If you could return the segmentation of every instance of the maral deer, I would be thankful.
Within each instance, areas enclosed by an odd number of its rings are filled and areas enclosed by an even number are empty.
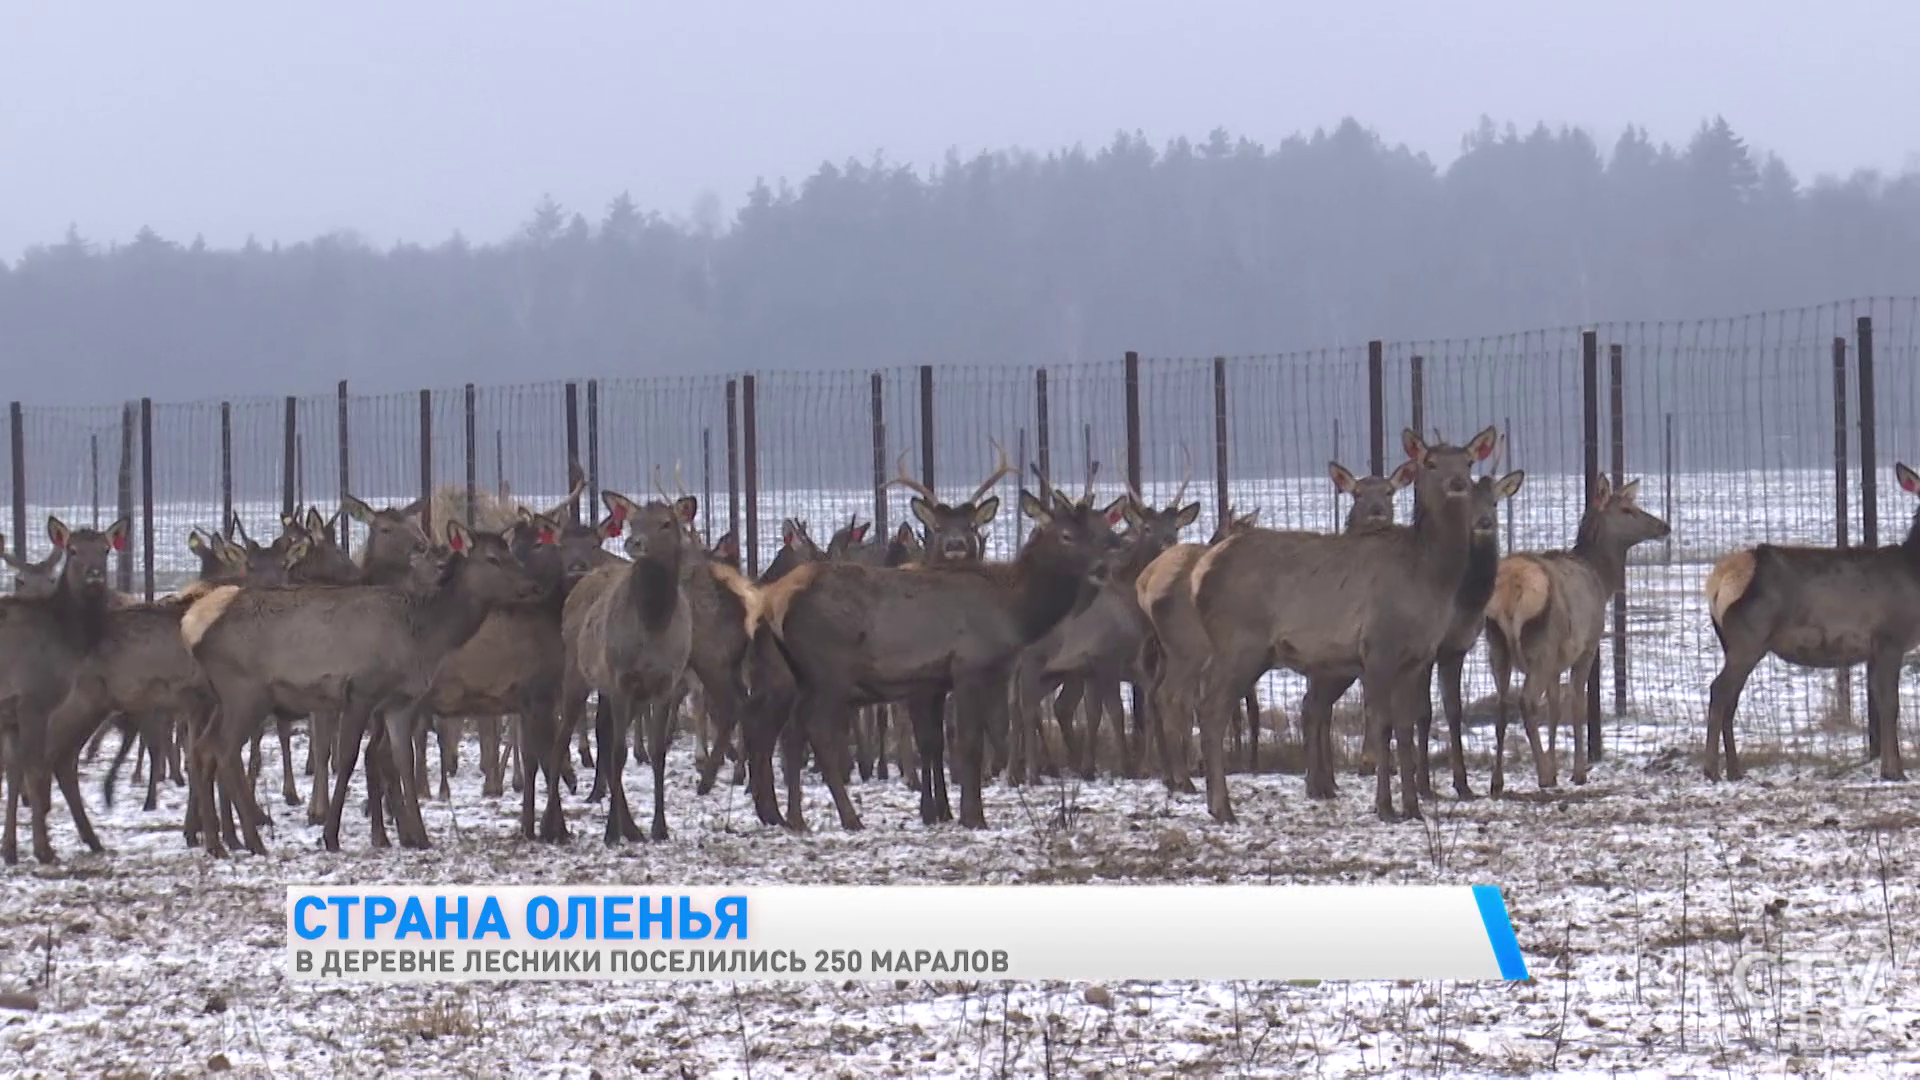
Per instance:
[[[1466,569],[1472,519],[1473,466],[1491,455],[1499,433],[1489,426],[1464,447],[1427,444],[1411,429],[1402,433],[1408,457],[1417,463],[1415,523],[1411,526],[1375,526],[1341,534],[1256,529],[1205,551],[1192,570],[1191,589],[1212,655],[1203,670],[1199,715],[1210,812],[1218,822],[1235,821],[1226,785],[1221,734],[1230,705],[1261,672],[1273,665],[1292,669],[1326,685],[1358,676],[1379,751],[1376,763],[1376,811],[1384,821],[1395,818],[1387,749],[1397,743],[1404,816],[1419,817],[1414,727],[1420,680],[1451,623],[1453,600]],[[1301,711],[1310,775],[1330,732],[1332,697],[1310,693]]]
[[[419,814],[410,725],[440,661],[474,635],[494,606],[533,601],[543,588],[514,558],[505,539],[448,521],[445,549],[416,551],[410,561],[418,578],[403,585],[301,586],[266,589],[219,586],[194,601],[181,622],[181,635],[213,686],[219,723],[193,747],[198,768],[192,782],[203,822],[212,818],[212,781],[216,773],[238,802],[246,847],[257,854],[266,853],[254,823],[262,817],[240,775],[238,753],[240,741],[274,709],[293,714],[339,713],[341,759],[323,839],[328,850],[337,850],[342,806],[366,723],[381,713],[398,796],[396,809],[402,845],[429,846]],[[377,845],[384,841],[380,796],[369,792]],[[209,854],[224,855],[220,841],[209,832],[205,842]],[[380,772],[369,764],[369,787]]]
[[[962,790],[960,823],[984,828],[982,736],[990,725],[1004,725],[1011,665],[1020,652],[1073,612],[1107,568],[1115,539],[1104,517],[1055,493],[1051,506],[1022,490],[1021,509],[1040,529],[1012,563],[888,568],[826,562],[808,564],[760,593],[749,660],[754,699],[748,736],[749,778],[760,819],[767,824],[782,824],[770,773],[773,742],[783,724],[799,724],[820,759],[844,829],[862,826],[846,793],[848,727],[854,706],[906,698],[914,703],[916,734],[930,716],[937,729],[939,696],[952,693],[958,718],[954,762]],[[789,827],[803,829],[796,778],[789,775]],[[933,820],[929,781],[922,788],[922,821]],[[980,520],[992,520],[983,503]]]
[[[1497,697],[1495,761],[1489,790],[1497,796],[1504,790],[1504,739],[1508,716],[1508,691],[1512,669],[1517,665],[1527,677],[1519,699],[1522,718],[1535,761],[1540,788],[1556,787],[1557,731],[1566,697],[1577,703],[1571,733],[1574,749],[1573,782],[1586,783],[1588,755],[1587,688],[1603,632],[1608,600],[1623,586],[1626,557],[1632,546],[1669,535],[1668,523],[1637,506],[1638,479],[1613,492],[1607,477],[1601,476],[1594,497],[1581,517],[1573,550],[1510,554],[1501,559],[1485,617],[1488,652]],[[1543,701],[1548,707],[1548,737],[1544,748],[1540,742],[1537,715]]]
[[[988,494],[1005,476],[1017,474],[1002,445],[990,437],[988,442],[996,457],[995,467],[971,494],[959,503],[943,502],[932,488],[914,479],[905,468],[906,450],[896,460],[896,474],[887,486],[899,485],[915,493],[907,509],[923,528],[916,556],[900,543],[889,544],[889,567],[930,566],[948,569],[980,565],[985,557],[985,529],[997,515],[1001,500]],[[911,774],[902,762],[902,773],[919,792],[923,822],[952,821],[945,759],[954,710],[947,691],[921,689],[905,698],[914,764]],[[808,733],[804,727],[789,724],[783,735],[789,781],[790,809],[797,811],[800,800],[796,764]],[[877,702],[890,723],[899,702]],[[1043,491],[1043,501],[1051,498]]]
[[[1142,643],[1140,666],[1148,681],[1152,715],[1161,728],[1162,777],[1170,791],[1193,794],[1190,772],[1194,711],[1198,695],[1197,677],[1208,650],[1190,588],[1190,571],[1203,553],[1230,537],[1257,529],[1258,509],[1236,516],[1230,507],[1205,544],[1177,543],[1161,553],[1142,570],[1135,583],[1135,598],[1148,623],[1148,634]],[[1252,690],[1247,691],[1244,714],[1250,727],[1258,723],[1257,698]],[[1257,749],[1257,729],[1251,735]]]
[[[1498,517],[1498,503],[1515,495],[1524,481],[1524,472],[1515,470],[1497,480],[1485,475],[1476,480],[1474,499],[1474,520],[1467,572],[1454,599],[1454,619],[1439,648],[1430,674],[1422,679],[1422,687],[1431,687],[1434,672],[1439,676],[1442,706],[1449,730],[1453,787],[1458,799],[1474,797],[1466,774],[1463,726],[1462,678],[1465,658],[1479,639],[1500,559]],[[1432,798],[1430,744],[1433,712],[1431,692],[1422,696],[1416,734],[1422,797]]]
[[[1754,666],[1770,653],[1796,666],[1825,669],[1867,664],[1870,731],[1876,731],[1882,780],[1905,779],[1898,734],[1899,686],[1903,657],[1920,645],[1920,512],[1918,508],[1905,538],[1899,545],[1843,549],[1762,545],[1730,553],[1718,560],[1704,584],[1713,623],[1724,654],[1723,667],[1711,684],[1708,710],[1706,776],[1720,779],[1720,749],[1724,747],[1728,779],[1741,777],[1732,725],[1741,693]],[[1905,463],[1895,464],[1898,485],[1910,495],[1920,495],[1920,473]]]
[[[537,837],[550,842],[565,837],[559,789],[565,783],[566,743],[557,736],[558,707],[566,660],[560,625],[562,608],[573,587],[601,565],[620,562],[601,546],[622,531],[624,518],[612,515],[595,524],[563,523],[554,512],[535,514],[521,509],[522,519],[509,533],[513,553],[545,590],[537,600],[492,609],[475,635],[447,657],[435,672],[421,708],[436,717],[486,717],[492,734],[482,733],[483,795],[503,795],[505,778],[499,773],[499,721],[502,716],[518,717],[518,763],[521,795],[520,836],[535,839],[535,803],[540,778],[545,777],[548,797]]]
[[[574,713],[563,721],[563,729],[577,723],[579,703],[589,688],[600,695],[595,762],[607,788],[608,813],[604,837],[608,845],[642,838],[627,803],[622,775],[627,755],[627,738],[636,718],[644,719],[644,748],[652,765],[655,798],[651,837],[661,841],[669,838],[665,808],[665,759],[673,728],[673,714],[692,647],[692,616],[682,588],[682,566],[687,548],[697,546],[688,536],[699,505],[694,497],[662,498],[642,506],[609,489],[602,499],[630,525],[626,549],[631,562],[599,568],[577,583],[565,603],[561,623],[566,652],[562,705]]]
[[[130,523],[123,517],[103,531],[88,528],[70,529],[55,516],[47,520],[48,539],[64,559],[53,593],[37,598],[14,596],[0,598],[0,715],[11,717],[12,741],[6,760],[6,822],[0,841],[0,858],[10,865],[17,861],[17,803],[24,793],[29,799],[34,856],[43,863],[55,861],[47,830],[53,780],[57,780],[83,843],[94,852],[103,849],[87,817],[75,773],[48,758],[48,717],[66,696],[76,666],[102,639],[111,605],[107,571],[108,554],[126,548]]]
[[[1178,541],[1179,532],[1198,518],[1200,503],[1181,504],[1192,473],[1189,455],[1187,471],[1167,508],[1155,509],[1131,486],[1127,494],[1104,510],[1110,524],[1124,518],[1129,530],[1122,537],[1124,548],[1111,577],[1084,610],[1068,618],[1019,656],[1014,675],[1013,719],[1016,735],[1008,741],[1031,749],[1022,761],[1009,762],[1009,780],[1034,781],[1037,770],[1050,767],[1041,730],[1041,706],[1047,691],[1059,686],[1061,702],[1054,711],[1068,757],[1079,755],[1082,776],[1093,778],[1102,715],[1111,717],[1120,745],[1123,775],[1134,775],[1136,756],[1143,752],[1148,717],[1143,709],[1134,716],[1134,738],[1128,739],[1119,688],[1124,680],[1144,689],[1148,682],[1139,665],[1143,644],[1151,629],[1137,599],[1136,582],[1147,565]],[[1085,695],[1087,724],[1082,739],[1076,740],[1071,720],[1072,707]],[[1069,693],[1069,682],[1080,693]]]

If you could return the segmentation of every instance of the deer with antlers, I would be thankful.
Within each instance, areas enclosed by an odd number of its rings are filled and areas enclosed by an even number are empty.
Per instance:
[[[1080,756],[1082,776],[1094,776],[1099,730],[1103,716],[1110,717],[1119,740],[1123,775],[1134,776],[1136,759],[1144,753],[1150,726],[1146,709],[1135,710],[1132,739],[1126,736],[1120,690],[1123,681],[1145,689],[1149,682],[1140,661],[1150,626],[1137,598],[1137,581],[1145,567],[1177,541],[1179,532],[1199,516],[1200,503],[1181,504],[1192,477],[1192,457],[1182,445],[1186,470],[1169,506],[1156,510],[1130,483],[1126,494],[1102,510],[1110,526],[1125,521],[1129,530],[1122,536],[1123,551],[1110,579],[1087,605],[1022,654],[1014,673],[1014,736],[1009,738],[1010,747],[1023,744],[1035,751],[1009,763],[1009,781],[1034,782],[1036,769],[1047,767],[1040,706],[1048,690],[1059,687],[1055,716],[1069,757]],[[1072,709],[1085,699],[1087,725],[1082,739],[1076,740],[1071,723]],[[1091,484],[1080,503],[1091,505]]]

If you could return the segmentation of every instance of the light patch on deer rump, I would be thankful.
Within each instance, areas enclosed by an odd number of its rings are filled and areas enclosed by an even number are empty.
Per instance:
[[[761,591],[739,571],[724,563],[710,562],[705,564],[706,571],[715,584],[735,597],[742,606],[746,636],[751,639],[760,619],[760,611],[762,603]]]
[[[1150,612],[1165,601],[1181,581],[1186,579],[1204,554],[1209,550],[1205,544],[1174,544],[1154,558],[1141,572],[1135,582],[1136,599],[1143,611]]]
[[[1710,617],[1715,625],[1721,624],[1727,611],[1745,595],[1751,584],[1756,568],[1756,558],[1753,549],[1744,549],[1724,556],[1716,562],[1707,576],[1704,591],[1709,603]]]
[[[1485,616],[1513,635],[1547,610],[1552,598],[1552,582],[1547,568],[1535,557],[1525,554],[1515,554],[1503,558],[1498,565],[1493,589],[1485,609]]]
[[[208,631],[224,615],[241,590],[238,585],[219,585],[212,588],[193,602],[181,620],[181,637],[189,652],[196,649]]]
[[[826,566],[835,565],[822,562],[806,562],[770,584],[757,588],[754,602],[747,605],[745,620],[748,638],[752,637],[763,624],[778,638],[785,639],[785,623],[795,598],[811,588]]]

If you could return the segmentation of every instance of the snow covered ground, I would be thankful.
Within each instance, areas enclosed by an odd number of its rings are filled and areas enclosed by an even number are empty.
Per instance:
[[[697,798],[684,737],[669,771],[673,839],[611,852],[598,842],[602,806],[568,802],[576,842],[558,850],[514,841],[518,797],[482,799],[470,744],[451,802],[427,806],[432,851],[372,851],[351,815],[342,854],[327,856],[301,812],[277,805],[269,857],[215,862],[184,846],[178,831],[182,790],[167,786],[159,812],[140,813],[137,792],[105,810],[97,791],[114,739],[85,776],[108,855],[82,855],[63,809],[55,812],[59,865],[0,871],[0,991],[33,994],[38,1011],[0,1010],[0,1072],[10,1076],[458,1076],[1434,1076],[1907,1075],[1920,1054],[1916,788],[1876,782],[1865,768],[1809,764],[1761,766],[1743,783],[1709,786],[1679,754],[1632,750],[1609,756],[1588,785],[1538,797],[1524,771],[1508,800],[1430,803],[1428,822],[1386,826],[1371,817],[1370,783],[1344,777],[1337,803],[1308,803],[1299,775],[1233,776],[1240,826],[1213,826],[1198,797],[1169,798],[1156,782],[1060,782],[1026,792],[990,787],[987,832],[918,825],[913,795],[897,781],[854,785],[868,830],[848,835],[832,825],[823,787],[808,788],[815,833],[797,838],[758,826],[738,788]],[[1504,887],[1532,984],[1286,983],[1088,985],[938,982],[709,984],[515,982],[398,986],[290,983],[283,972],[287,883],[630,883],[1115,882],[1496,883]],[[278,794],[271,737],[260,790]],[[629,772],[630,793],[643,807],[648,781]]]

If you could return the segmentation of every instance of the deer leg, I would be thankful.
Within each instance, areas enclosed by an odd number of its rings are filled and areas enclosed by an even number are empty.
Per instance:
[[[1879,751],[1881,780],[1902,782],[1905,778],[1898,734],[1899,682],[1904,653],[1897,642],[1890,643],[1882,642],[1867,665],[1869,698],[1878,702],[1878,716],[1869,718],[1880,732]]]
[[[1594,662],[1597,656],[1597,645],[1594,651],[1577,659],[1573,675],[1568,680],[1569,711],[1572,715],[1570,738],[1574,750],[1573,783],[1577,785],[1587,784],[1588,776],[1591,725],[1598,722],[1589,712],[1588,707],[1592,700],[1589,690],[1594,674]]]
[[[1134,711],[1133,723],[1129,726],[1127,709],[1121,681],[1118,677],[1103,677],[1096,684],[1096,691],[1118,742],[1121,756],[1120,776],[1127,779],[1139,778],[1138,764],[1143,750],[1137,738],[1141,732],[1138,705]]]
[[[671,706],[656,703],[650,708],[647,719],[647,749],[652,770],[653,790],[653,817],[650,833],[652,841],[666,841],[669,837],[666,810],[666,760],[673,736],[673,711]]]
[[[467,724],[465,717],[441,717],[434,717],[433,723],[439,754],[440,771],[438,796],[441,802],[450,801],[450,779],[459,774],[459,763],[460,749]]]
[[[624,690],[617,691],[601,688],[594,727],[595,733],[596,789],[603,791],[608,806],[603,831],[603,842],[611,848],[629,839],[629,830],[621,815],[626,804],[622,775],[626,759],[624,737],[630,727],[631,711],[635,704]]]
[[[1504,750],[1510,705],[1511,662],[1504,640],[1489,623],[1485,632],[1490,670],[1495,687],[1495,752],[1489,788],[1490,797],[1499,798],[1504,792]]]
[[[1306,792],[1309,799],[1328,800],[1338,797],[1332,751],[1332,714],[1334,706],[1356,680],[1351,677],[1314,676],[1308,679],[1308,688],[1301,705],[1301,723],[1306,772]]]
[[[266,817],[256,801],[253,782],[242,767],[239,741],[230,738],[222,741],[219,763],[219,779],[222,787],[228,789],[230,802],[246,849],[256,855],[263,856],[267,853],[257,825]],[[256,708],[243,714],[251,719],[256,742],[263,731],[264,709]],[[233,824],[229,822],[222,827],[226,831],[231,831]]]
[[[1542,790],[1557,788],[1557,750],[1554,744],[1559,717],[1559,673],[1537,677],[1533,671],[1528,671],[1521,695],[1520,704],[1523,724],[1535,758],[1538,787]],[[1539,714],[1544,707],[1547,714],[1547,735],[1542,740]]]
[[[175,718],[171,712],[149,714],[143,723],[143,730],[151,734],[142,736],[147,746],[148,770],[147,794],[143,806],[143,812],[151,812],[157,809],[159,792],[170,753]]]
[[[520,715],[510,715],[503,718],[503,730],[500,769],[510,780],[513,789],[517,795],[521,788],[521,775],[519,761],[519,733],[522,722]],[[557,709],[557,702],[553,702],[549,707]],[[561,750],[564,756],[564,745]]]
[[[1248,772],[1258,774],[1260,770],[1259,757],[1259,749],[1261,725],[1261,710],[1256,690],[1250,689],[1246,694],[1244,700],[1248,730]]]
[[[853,763],[863,783],[872,781],[871,734],[871,707],[864,707],[856,710],[853,719]]]
[[[1224,730],[1231,706],[1263,665],[1264,653],[1247,655],[1244,650],[1217,650],[1203,680],[1204,690],[1199,716],[1202,761],[1206,776],[1207,798],[1210,815],[1221,824],[1235,824],[1226,776],[1224,748]]]
[[[944,765],[942,761],[943,735],[940,729],[940,699],[938,695],[920,694],[909,697],[907,704],[918,764],[920,814],[923,825],[933,825],[951,818],[944,797]]]
[[[386,740],[391,750],[393,767],[391,793],[395,800],[394,815],[401,846],[412,849],[427,849],[430,845],[419,807],[420,791],[428,785],[424,769],[424,735],[428,719],[417,715],[418,702],[407,701],[388,704],[382,711]]]
[[[280,748],[280,760],[282,768],[283,796],[286,805],[297,807],[301,802],[295,779],[291,735],[292,720],[288,718],[276,715],[274,723]]]
[[[523,836],[534,839],[533,809],[541,777],[545,779],[546,801],[539,823],[538,838],[544,842],[561,843],[570,839],[561,797],[564,768],[569,762],[566,732],[558,720],[556,700],[546,691],[531,694],[516,726],[516,772],[521,790]]]
[[[1041,763],[1041,775],[1054,779],[1076,759],[1091,762],[1099,736],[1092,718],[1084,728],[1076,728],[1075,716],[1083,714],[1082,704],[1085,697],[1085,683],[1081,678],[1069,677],[1059,683],[1052,710],[1060,736],[1063,758],[1057,766],[1053,761],[1043,728],[1043,721],[1035,726],[1036,749]]]
[[[345,710],[337,714],[334,736],[330,748],[332,779],[332,796],[328,802],[323,832],[323,846],[328,852],[340,851],[339,836],[344,807],[347,803],[351,778],[359,762],[363,738],[368,727],[369,710],[366,705],[350,699]],[[374,783],[371,776],[373,767],[370,756],[368,765],[369,787]]]
[[[1421,798],[1432,799],[1430,749],[1433,714],[1431,688],[1436,662],[1430,662],[1422,667],[1421,691],[1413,703],[1415,709],[1414,730],[1414,754],[1417,771],[1417,785]]]
[[[850,756],[850,726],[855,717],[851,709],[842,706],[830,714],[824,707],[811,713],[807,740],[820,763],[843,828],[849,831],[861,830],[862,822],[851,801],[847,788],[852,771]]]
[[[325,825],[329,815],[329,773],[334,757],[334,744],[338,737],[339,725],[338,715],[327,710],[309,715],[308,760],[310,764],[310,791],[307,817],[309,825]]]
[[[873,711],[875,759],[874,764],[874,775],[877,780],[883,783],[889,780],[888,757],[889,732],[892,709],[891,702],[877,706]]]
[[[102,791],[104,806],[112,808],[119,773],[132,748],[135,739],[123,738],[105,777],[102,782]],[[131,778],[131,782],[137,782],[140,778],[142,760],[140,756],[135,756],[135,773]],[[155,790],[154,785],[149,785],[150,792]],[[150,811],[153,807],[149,805],[143,808]]]
[[[1462,677],[1466,653],[1449,650],[1441,654],[1437,660],[1443,709],[1448,726],[1453,787],[1457,798],[1464,801],[1475,798],[1468,779],[1465,760],[1463,721]],[[1421,744],[1425,745],[1425,735]]]
[[[956,721],[954,748],[954,769],[961,791],[960,826],[972,829],[985,828],[983,790],[984,740],[986,725],[993,722],[987,710],[1006,707],[1006,674],[985,673],[956,680],[952,696]]]

